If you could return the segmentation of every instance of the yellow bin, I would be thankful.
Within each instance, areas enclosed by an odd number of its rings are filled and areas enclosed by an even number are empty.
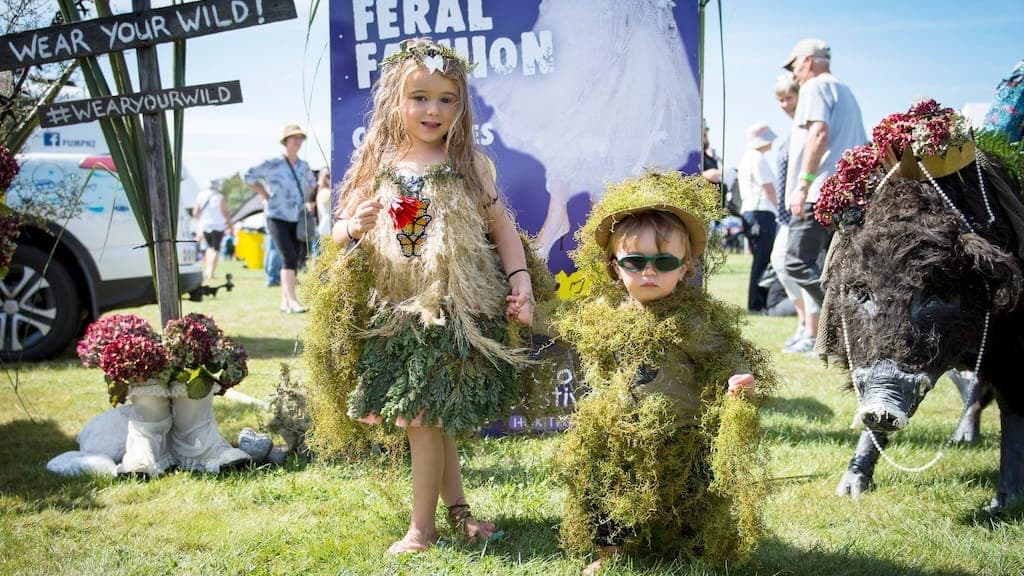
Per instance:
[[[236,257],[244,262],[245,266],[250,269],[259,270],[263,268],[264,252],[264,233],[256,231],[244,230],[239,230],[236,246]]]

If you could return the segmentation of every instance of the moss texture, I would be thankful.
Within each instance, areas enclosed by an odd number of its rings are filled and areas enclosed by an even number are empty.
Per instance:
[[[312,419],[308,447],[323,457],[361,458],[381,451],[399,457],[404,454],[404,436],[392,434],[394,426],[368,426],[349,417],[378,411],[390,423],[399,415],[411,419],[424,409],[427,422],[440,419],[451,434],[471,434],[482,422],[503,416],[515,403],[524,414],[547,393],[545,365],[525,361],[525,347],[532,342],[533,329],[507,322],[501,312],[489,316],[459,318],[449,313],[447,326],[425,326],[418,321],[424,314],[400,314],[376,308],[373,287],[383,280],[394,279],[395,271],[381,265],[375,251],[360,247],[348,253],[329,242],[324,242],[305,295],[312,306],[304,354],[310,373],[310,400]],[[553,307],[555,286],[543,263],[529,247],[527,236],[521,236],[537,302],[536,326],[543,326]],[[400,400],[382,407],[380,400],[389,392],[358,386],[363,375],[376,385],[421,386],[427,380],[445,383],[407,402]],[[442,185],[461,185],[459,178],[443,172],[436,177]],[[459,397],[475,399],[472,409],[459,411]],[[471,347],[485,339],[488,354],[471,353]],[[485,258],[498,259],[481,235]],[[464,328],[474,327],[474,338],[452,327]],[[415,294],[422,284],[406,285],[407,292]],[[492,294],[487,297],[501,304],[505,294]],[[401,281],[389,282],[389,290],[401,289]],[[513,367],[503,361],[506,357],[519,359]],[[478,249],[470,259],[480,260]],[[471,278],[475,275],[466,272],[459,277]],[[462,294],[462,302],[473,300]]]
[[[348,397],[358,383],[356,368],[365,342],[359,336],[371,317],[368,302],[372,277],[365,254],[357,250],[343,258],[343,249],[330,242],[322,242],[320,256],[315,262],[310,280],[305,283],[306,297],[311,306],[303,356],[309,370],[309,403],[312,423],[307,435],[307,446],[321,457],[353,459],[364,458],[376,452],[379,447],[387,447],[386,452],[399,460],[404,453],[405,445],[403,437],[388,434],[380,427],[365,425],[348,417]]]
[[[564,440],[558,471],[567,493],[561,536],[563,544],[572,554],[586,555],[594,550],[595,518],[604,518],[624,533],[626,553],[648,553],[669,557],[700,558],[715,564],[742,562],[754,551],[763,533],[761,512],[768,485],[768,457],[758,422],[756,404],[778,386],[767,354],[742,338],[740,328],[744,314],[740,309],[714,300],[700,288],[681,283],[672,295],[648,305],[632,304],[622,285],[606,274],[603,250],[594,241],[594,231],[604,215],[628,208],[667,203],[683,207],[706,222],[720,214],[718,190],[699,178],[668,173],[638,177],[611,187],[578,235],[579,248],[573,256],[578,267],[592,284],[588,297],[565,304],[555,323],[559,335],[577,348],[590,392],[580,401]],[[683,358],[689,362],[699,395],[699,417],[695,425],[676,427],[672,400],[662,394],[637,397],[631,386],[642,367],[654,367]],[[727,380],[733,373],[749,371],[757,378],[757,394],[748,400],[726,396]]]

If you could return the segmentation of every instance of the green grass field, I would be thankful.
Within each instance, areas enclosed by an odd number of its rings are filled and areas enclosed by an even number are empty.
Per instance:
[[[557,456],[558,437],[527,437],[471,441],[463,444],[464,474],[476,515],[496,521],[507,537],[487,546],[456,542],[423,554],[396,558],[385,555],[386,547],[405,532],[411,500],[407,467],[391,470],[363,464],[290,463],[282,468],[265,467],[213,477],[176,472],[152,481],[58,477],[45,471],[47,459],[77,447],[75,436],[86,422],[109,407],[101,371],[83,369],[71,355],[39,365],[3,366],[7,382],[0,391],[0,574],[368,574],[379,575],[460,574],[577,575],[583,564],[558,549],[561,488],[551,480],[551,459]],[[842,390],[843,374],[810,358],[774,355],[785,384],[761,412],[773,455],[773,494],[766,506],[768,535],[748,566],[712,569],[703,566],[627,559],[611,563],[605,574],[984,575],[1024,574],[1024,529],[1020,518],[996,522],[978,513],[994,492],[998,462],[998,413],[992,408],[984,416],[980,446],[951,449],[937,465],[921,474],[904,474],[881,462],[876,470],[877,489],[856,501],[833,495],[858,435],[850,426],[856,399]],[[231,261],[220,268],[235,274],[237,288],[200,303],[184,302],[183,311],[208,313],[250,352],[250,375],[237,390],[264,399],[274,388],[281,362],[290,363],[298,379],[305,373],[299,355],[306,318],[278,313],[278,290],[264,287],[261,273]],[[916,466],[931,459],[955,426],[961,407],[955,387],[943,381],[931,394],[908,429],[894,442],[891,452],[902,463]],[[217,399],[216,411],[223,435],[233,441],[243,426],[262,428],[270,418],[253,406]],[[735,256],[710,283],[711,293],[736,304],[744,303],[749,257]],[[746,335],[775,353],[795,328],[795,318],[750,317]],[[153,322],[159,318],[155,305],[136,310]]]

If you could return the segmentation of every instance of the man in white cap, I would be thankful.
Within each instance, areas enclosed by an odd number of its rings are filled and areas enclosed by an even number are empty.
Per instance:
[[[822,40],[810,38],[797,43],[783,67],[791,72],[801,86],[790,139],[786,200],[792,214],[786,256],[786,270],[819,308],[825,294],[820,283],[821,267],[832,234],[813,218],[814,207],[824,181],[835,172],[835,164],[844,151],[868,141],[859,106],[851,90],[830,72],[831,48]],[[784,351],[794,353],[804,353],[813,350],[817,334],[817,319],[810,319],[806,324],[810,333]]]
[[[747,148],[739,164],[737,180],[742,200],[741,211],[753,259],[749,282],[747,309],[752,312],[762,312],[766,307],[767,290],[760,287],[759,283],[768,265],[771,251],[776,233],[777,194],[774,183],[775,175],[765,156],[777,136],[766,123],[760,122],[748,127],[748,137]]]

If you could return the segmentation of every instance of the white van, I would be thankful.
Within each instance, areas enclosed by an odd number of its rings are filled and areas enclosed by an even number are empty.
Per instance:
[[[156,302],[154,283],[144,239],[120,182],[112,172],[114,167],[102,138],[91,136],[99,133],[98,126],[92,130],[73,127],[40,130],[31,138],[26,153],[19,155],[20,172],[8,191],[7,205],[42,217],[36,222],[23,224],[8,274],[0,283],[3,301],[0,311],[0,359],[7,361],[33,361],[51,357],[65,350],[94,318],[107,311]],[[202,284],[201,269],[196,256],[196,245],[188,234],[190,219],[185,209],[178,208],[177,254],[179,265],[179,293],[187,293]],[[194,198],[199,189],[188,177],[182,183],[182,199]]]

